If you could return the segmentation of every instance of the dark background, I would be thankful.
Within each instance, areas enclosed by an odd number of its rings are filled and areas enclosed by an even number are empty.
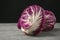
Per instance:
[[[27,6],[31,5],[36,4],[41,6],[45,9],[53,11],[57,19],[57,22],[60,22],[60,1],[58,0],[3,0],[1,1],[0,2],[1,2],[0,5],[1,3],[0,8],[1,12],[0,13],[0,23],[16,23],[17,22],[19,17],[20,17],[21,13]]]

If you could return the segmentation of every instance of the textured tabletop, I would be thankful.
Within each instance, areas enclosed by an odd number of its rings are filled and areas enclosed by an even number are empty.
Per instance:
[[[14,23],[0,23],[0,40],[60,40],[60,23],[56,23],[54,30],[53,30],[49,32],[44,32],[42,33],[38,36],[30,36],[24,35],[24,33],[19,30],[16,25],[18,24]]]

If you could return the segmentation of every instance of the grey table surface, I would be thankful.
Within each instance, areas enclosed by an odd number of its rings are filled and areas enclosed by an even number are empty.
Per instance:
[[[18,29],[16,25],[18,24],[16,23],[0,23],[0,40],[60,40],[60,23],[56,23],[55,27],[52,31],[48,32],[44,32],[42,33],[38,36],[29,36],[25,35],[22,31],[21,33],[21,30]]]

